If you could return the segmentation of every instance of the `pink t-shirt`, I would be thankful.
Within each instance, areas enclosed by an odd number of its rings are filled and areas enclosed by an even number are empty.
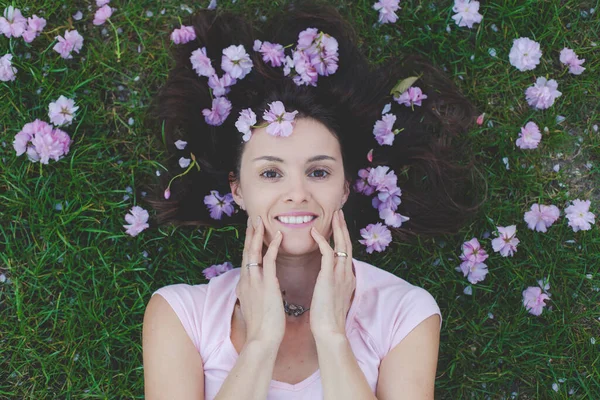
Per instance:
[[[384,270],[353,258],[356,277],[355,295],[346,320],[346,335],[360,367],[375,395],[380,363],[385,355],[421,322],[436,313],[442,318],[440,310],[433,296],[424,289],[414,285]],[[160,294],[172,307],[202,358],[205,378],[205,400],[214,400],[228,374],[233,368],[239,355],[231,341],[231,320],[237,299],[235,289],[240,277],[240,268],[235,268],[211,279],[206,285],[175,284],[162,287],[152,294]],[[323,399],[320,369],[305,380],[294,385],[279,381],[271,380],[267,400]]]

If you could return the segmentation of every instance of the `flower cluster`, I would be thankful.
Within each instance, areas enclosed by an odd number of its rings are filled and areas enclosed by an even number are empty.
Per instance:
[[[3,17],[0,17],[0,32],[4,34],[7,38],[13,37],[17,38],[22,37],[26,43],[31,43],[40,34],[46,25],[46,19],[38,17],[34,14],[32,17],[26,18],[22,15],[21,11],[9,5],[3,12]]]
[[[68,134],[58,128],[54,128],[46,122],[36,119],[35,121],[25,124],[21,131],[15,135],[13,144],[17,157],[25,153],[31,162],[39,162],[43,164],[48,164],[50,158],[58,161],[69,152],[69,148],[72,142]]]

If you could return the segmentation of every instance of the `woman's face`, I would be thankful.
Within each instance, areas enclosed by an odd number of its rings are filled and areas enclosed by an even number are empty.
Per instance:
[[[332,215],[346,202],[349,192],[349,185],[345,181],[340,145],[336,138],[323,124],[311,119],[297,119],[293,132],[289,137],[275,137],[267,133],[265,128],[254,129],[251,139],[246,143],[242,157],[239,184],[235,183],[230,184],[234,199],[238,205],[242,205],[254,222],[257,216],[261,216],[265,230],[264,244],[269,244],[278,230],[282,231],[284,237],[278,252],[293,255],[299,255],[317,250],[318,246],[310,234],[310,229],[314,226],[326,239],[332,235]],[[293,212],[303,215],[312,215],[317,216],[311,222],[295,225],[279,220],[280,216]]]

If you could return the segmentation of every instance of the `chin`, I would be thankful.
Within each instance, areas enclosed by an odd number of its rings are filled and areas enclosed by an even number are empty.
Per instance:
[[[318,249],[318,245],[310,235],[307,239],[303,240],[297,239],[292,241],[288,239],[287,242],[285,236],[280,246],[279,253],[283,253],[291,255],[303,255],[315,251],[315,249]]]

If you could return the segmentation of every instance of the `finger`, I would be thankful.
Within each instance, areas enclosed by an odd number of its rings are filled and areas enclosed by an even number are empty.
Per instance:
[[[334,250],[339,251],[346,252],[346,244],[341,225],[341,213],[337,210],[333,218],[334,222],[333,224],[334,246]]]
[[[344,214],[342,210],[341,212],[341,219],[342,229],[344,237],[346,244],[346,248],[345,252],[348,254],[348,258],[351,259],[352,257],[352,243],[346,221],[344,217]]]
[[[250,249],[249,256],[247,262],[250,263],[262,263],[262,257],[263,237],[264,227],[259,215],[254,222],[256,226],[254,232]],[[260,272],[261,267],[250,267],[250,270],[255,269]],[[253,271],[249,271],[252,276]]]
[[[253,235],[253,229],[254,231],[252,220],[249,216],[247,222],[246,234],[244,244],[242,260],[242,268],[241,275],[244,276],[248,273],[246,271],[248,268],[244,265],[249,262],[249,254],[251,246]]]
[[[278,252],[282,239],[283,235],[281,231],[277,231],[275,237],[269,245],[268,249],[263,258],[263,277],[276,278],[276,260]]]
[[[321,269],[325,269],[329,272],[333,272],[333,250],[322,235],[313,227],[311,230],[311,234],[317,243],[319,247],[320,251],[322,255]]]

